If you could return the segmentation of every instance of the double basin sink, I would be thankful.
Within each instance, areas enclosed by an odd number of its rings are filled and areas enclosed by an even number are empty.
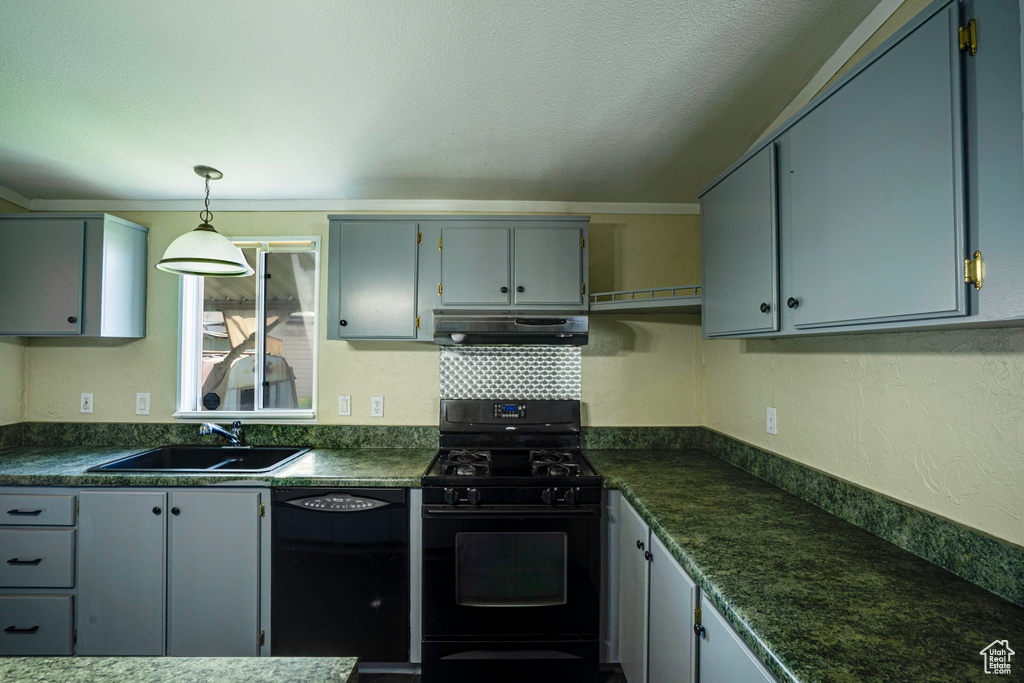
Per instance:
[[[264,473],[278,468],[297,459],[308,452],[310,448],[279,447],[205,446],[165,446],[140,453],[90,468],[88,472],[150,472],[205,473],[225,472],[234,474],[247,473]]]

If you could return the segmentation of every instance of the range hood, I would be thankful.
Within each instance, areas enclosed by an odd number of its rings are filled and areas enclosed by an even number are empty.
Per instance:
[[[575,312],[568,314],[548,311],[536,312],[478,312],[461,312],[435,311],[433,337],[435,344],[444,345],[565,345],[582,346],[588,342],[589,318],[585,313]]]

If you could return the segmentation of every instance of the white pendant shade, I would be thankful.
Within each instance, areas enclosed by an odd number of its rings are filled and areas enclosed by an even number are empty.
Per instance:
[[[198,228],[177,238],[168,246],[161,261],[156,264],[156,268],[168,272],[183,275],[216,276],[249,276],[255,271],[249,266],[240,249],[227,238],[219,234],[208,224],[201,224]]]

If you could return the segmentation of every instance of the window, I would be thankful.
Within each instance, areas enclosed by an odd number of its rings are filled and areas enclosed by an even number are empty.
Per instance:
[[[319,284],[319,237],[233,239],[255,272],[248,277],[181,277],[181,307],[178,418],[227,419],[245,418],[310,420],[316,417],[317,339],[317,319]]]

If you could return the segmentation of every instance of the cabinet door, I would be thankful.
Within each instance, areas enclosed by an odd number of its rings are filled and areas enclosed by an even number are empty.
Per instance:
[[[776,680],[716,609],[706,598],[702,596],[702,624],[705,628],[705,637],[699,641],[700,675],[700,683],[776,683]]]
[[[117,655],[158,656],[164,654],[165,627],[165,521],[167,517],[165,494],[156,492],[111,491],[83,491],[80,495],[78,569],[78,594],[76,614],[78,637],[77,652],[81,655]]]
[[[583,304],[583,255],[582,230],[577,227],[538,227],[534,228],[515,228],[514,233],[514,275],[513,279],[514,303],[518,305],[546,305],[559,304],[578,306]]]
[[[332,330],[337,330],[337,339],[414,339],[416,335],[417,255],[418,224],[414,222],[395,222],[377,221],[355,222],[345,221],[331,227],[331,242],[332,295],[337,298],[337,320],[330,321]]]
[[[652,534],[651,539],[649,637],[649,683],[679,683],[692,680],[695,671],[693,623],[695,584],[659,540]]]
[[[783,252],[791,289],[781,296],[794,299],[793,324],[802,329],[879,322],[962,316],[966,314],[963,268],[965,234],[961,81],[961,56],[958,49],[959,10],[953,2],[918,27],[825,100],[790,130],[790,168],[780,170],[789,173],[791,220],[782,226]]]
[[[625,500],[621,499],[620,507],[619,588],[619,660],[628,683],[645,683],[647,670],[648,612],[649,564],[643,553],[648,552],[649,527]]]
[[[442,246],[441,255],[442,306],[476,305],[481,306],[507,306],[511,301],[509,281],[510,255],[510,230],[506,228],[474,227],[443,227],[441,231]]]
[[[778,330],[777,206],[775,148],[770,145],[742,165],[701,197],[702,289],[703,331],[709,337]]]
[[[259,652],[259,558],[260,539],[259,508],[261,493],[257,491],[174,491],[168,495],[171,511],[168,552],[168,656],[257,656]]]
[[[65,335],[82,334],[83,270],[85,222],[80,220],[30,220],[2,219],[0,225],[0,286],[5,302],[0,308],[0,334]]]

